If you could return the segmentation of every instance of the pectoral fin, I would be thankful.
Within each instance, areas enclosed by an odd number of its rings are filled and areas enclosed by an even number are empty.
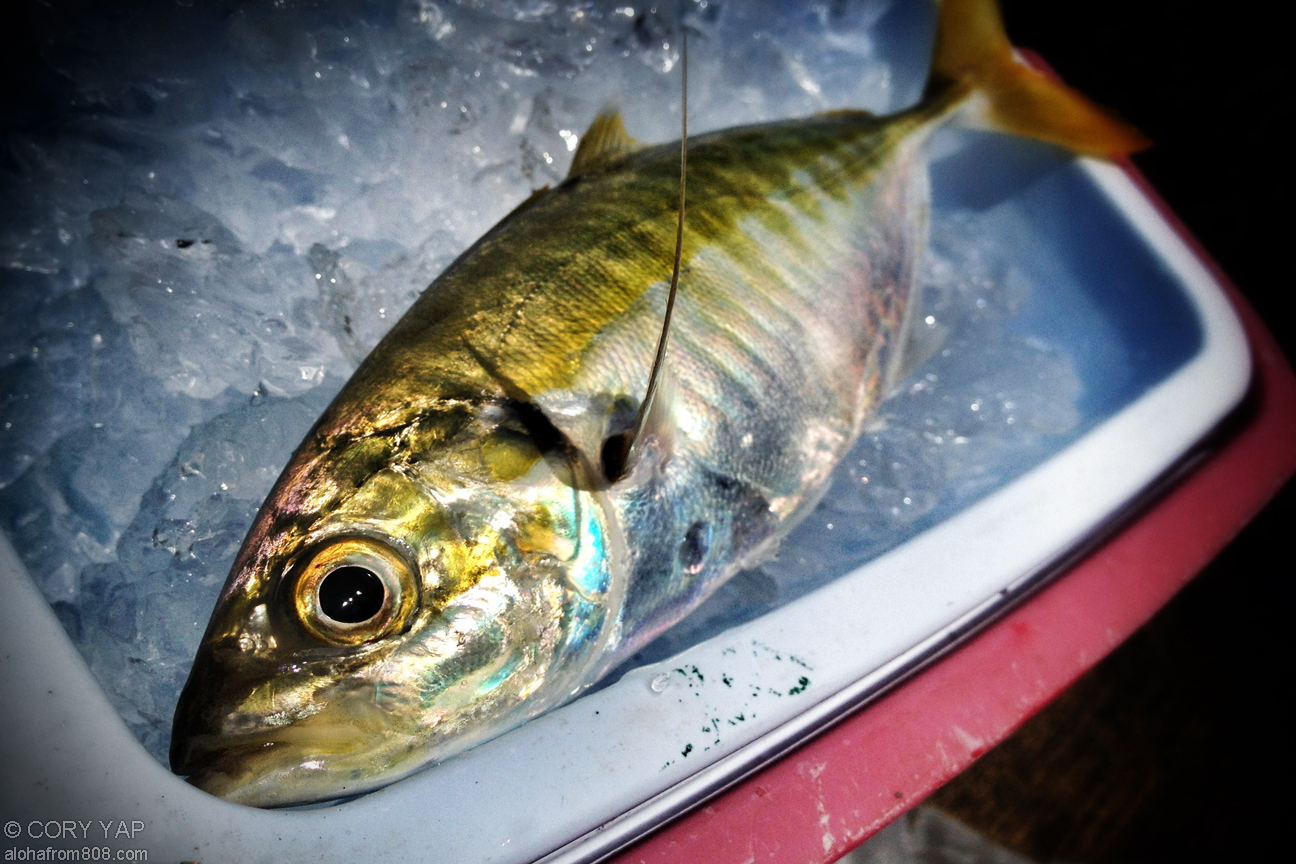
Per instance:
[[[934,323],[928,326],[922,307],[922,291],[916,286],[911,293],[909,304],[900,334],[902,340],[900,349],[892,359],[887,369],[883,392],[889,395],[895,393],[914,372],[938,352],[944,344],[950,328]]]

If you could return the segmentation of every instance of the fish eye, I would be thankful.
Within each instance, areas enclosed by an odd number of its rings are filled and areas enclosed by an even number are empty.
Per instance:
[[[354,645],[372,641],[396,632],[410,619],[417,604],[417,582],[413,568],[397,550],[388,545],[367,537],[345,537],[328,541],[314,550],[298,570],[292,589],[292,605],[298,621],[309,634],[319,640],[333,645]]]
[[[387,599],[387,589],[381,578],[371,570],[361,566],[347,565],[331,571],[320,581],[318,588],[318,604],[323,615],[333,621],[345,624],[360,624],[371,620],[380,613]]]

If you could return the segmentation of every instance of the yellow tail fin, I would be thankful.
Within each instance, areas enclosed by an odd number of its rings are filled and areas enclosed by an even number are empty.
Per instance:
[[[969,87],[985,97],[983,119],[991,128],[1064,146],[1076,152],[1091,155],[1125,154],[1146,148],[1152,142],[1133,127],[1111,116],[1078,92],[1015,61],[995,0],[941,0],[928,94],[952,85]]]

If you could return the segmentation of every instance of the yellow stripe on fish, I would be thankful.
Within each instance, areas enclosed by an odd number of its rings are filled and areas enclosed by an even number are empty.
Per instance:
[[[641,147],[613,114],[595,120],[562,184],[533,194],[440,275],[363,363],[297,451],[258,515],[224,588],[176,712],[171,765],[201,788],[238,802],[274,806],[348,795],[383,785],[457,753],[571,697],[695,607],[738,569],[759,562],[816,503],[835,466],[902,368],[909,304],[926,234],[928,195],[924,142],[950,116],[1059,143],[1081,152],[1128,151],[1144,140],[1069,90],[1014,63],[992,0],[945,0],[930,83],[920,105],[884,118],[852,110],[710,133],[690,141],[680,287],[660,391],[627,476],[605,466],[605,446],[633,428],[659,342],[678,219],[678,145]]]

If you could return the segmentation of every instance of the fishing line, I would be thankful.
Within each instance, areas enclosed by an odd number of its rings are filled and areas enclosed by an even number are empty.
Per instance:
[[[659,384],[678,287],[681,266],[684,225],[687,164],[688,62],[687,29],[681,26],[682,40],[682,103],[681,168],[679,190],[679,207],[673,268],[662,330],[644,398],[640,405],[626,451],[626,458],[619,473],[622,477],[633,463],[634,448],[638,444]]]

